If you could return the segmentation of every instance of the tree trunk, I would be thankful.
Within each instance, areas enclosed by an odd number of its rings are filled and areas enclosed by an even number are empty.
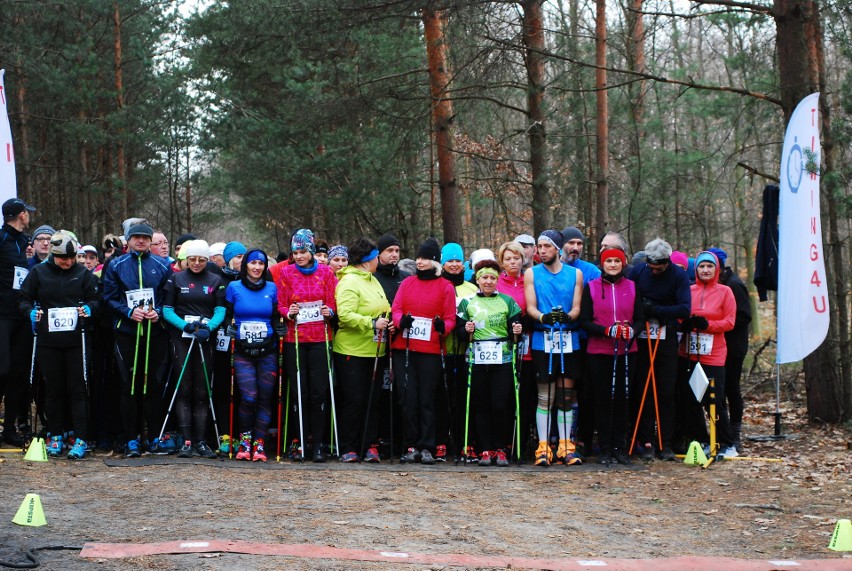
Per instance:
[[[547,182],[547,159],[545,119],[543,100],[546,80],[543,53],[545,46],[543,23],[542,0],[530,0],[521,3],[523,10],[523,41],[526,48],[525,59],[527,75],[528,134],[529,138],[532,185],[532,198],[533,228],[536,235],[549,227],[550,221],[551,202]]]
[[[116,99],[116,106],[119,114],[123,111],[124,103],[122,61],[121,19],[118,2],[114,2],[114,12],[113,16],[114,30],[114,64]],[[120,202],[122,209],[120,215],[123,220],[129,216],[129,211],[132,204],[129,194],[129,188],[127,187],[125,158],[122,129],[119,128],[117,139],[116,157],[117,177],[121,198]]]
[[[597,158],[595,223],[590,237],[591,249],[593,253],[597,254],[597,246],[602,238],[607,232],[609,221],[608,197],[609,193],[608,180],[609,173],[608,164],[608,99],[606,66],[607,58],[606,0],[596,0],[596,69],[595,78],[596,100],[596,152]]]
[[[818,3],[812,0],[775,0],[773,11],[777,29],[776,44],[778,56],[781,98],[786,124],[800,100],[810,93],[820,91],[820,113],[822,145],[821,170],[821,210],[829,215],[822,219],[822,230],[831,261],[825,264],[832,313],[828,334],[823,344],[804,360],[808,413],[810,420],[834,423],[852,419],[852,381],[850,375],[849,325],[842,238],[839,234],[837,205],[832,182],[835,162],[830,113],[825,85],[825,67],[822,26]]]
[[[447,15],[446,11],[435,11],[427,8],[422,10],[422,16],[426,43],[432,105],[433,129],[439,167],[439,185],[441,201],[444,242],[462,242],[461,222],[457,202],[457,187],[451,131],[453,112],[452,102],[447,92],[450,80],[447,52],[448,48],[443,31]]]

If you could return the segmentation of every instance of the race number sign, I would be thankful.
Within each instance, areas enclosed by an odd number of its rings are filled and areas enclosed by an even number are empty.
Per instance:
[[[126,296],[128,308],[133,309],[140,308],[144,311],[148,311],[154,309],[154,292],[153,288],[142,288],[138,289],[130,290],[126,291]]]
[[[240,323],[239,334],[239,338],[242,340],[246,340],[250,342],[261,342],[267,337],[267,328],[265,322],[249,321],[244,321]]]
[[[22,284],[24,280],[27,276],[30,270],[21,267],[15,266],[12,284],[12,290],[20,290]]]
[[[315,302],[299,303],[299,310],[296,319],[297,324],[304,324],[323,321],[322,310],[323,301],[313,301]]]
[[[221,327],[217,332],[215,348],[216,351],[224,352],[228,352],[231,339],[227,333],[224,327]]]
[[[568,354],[573,352],[573,340],[571,332],[562,332],[544,331],[544,349],[545,353],[562,354]]]
[[[494,341],[476,341],[473,346],[474,364],[481,365],[489,365],[502,364],[503,348],[506,342]]]
[[[709,355],[712,353],[714,335],[705,333],[693,333],[695,332],[689,334],[688,341],[688,354]]]
[[[666,340],[666,326],[661,326],[659,321],[655,319],[651,319],[647,321],[649,329],[640,331],[638,337],[644,339],[649,339],[647,338]]]
[[[48,332],[66,332],[76,330],[79,315],[77,307],[66,307],[64,308],[52,308],[48,310]]]
[[[404,332],[404,337],[414,340],[418,340],[428,342],[431,338],[433,324],[431,319],[420,317],[414,317],[412,326],[408,330]]]

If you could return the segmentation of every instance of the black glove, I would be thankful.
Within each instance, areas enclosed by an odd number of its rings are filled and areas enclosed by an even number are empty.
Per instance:
[[[434,328],[436,332],[440,335],[444,334],[446,330],[445,324],[442,318],[437,315],[433,320]]]
[[[190,334],[195,332],[198,326],[198,322],[189,322],[183,327],[183,331]]]
[[[237,331],[234,325],[228,325],[226,328],[226,335],[232,338],[236,337],[237,335]]]
[[[413,326],[414,320],[413,315],[407,314],[402,316],[400,320],[400,328],[404,330],[409,329]]]
[[[693,315],[691,318],[692,324],[692,328],[697,330],[702,331],[706,330],[709,326],[708,320],[704,316]]]
[[[198,341],[203,343],[208,341],[210,337],[210,330],[205,326],[197,328],[199,329],[194,333],[195,337]]]
[[[557,322],[556,317],[554,313],[543,313],[540,318],[540,322],[547,325],[553,325]]]
[[[647,298],[643,298],[643,305],[645,316],[646,318],[650,318],[657,317],[658,313],[658,309],[657,305]]]

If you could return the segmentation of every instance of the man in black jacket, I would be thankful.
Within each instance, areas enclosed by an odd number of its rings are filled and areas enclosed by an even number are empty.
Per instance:
[[[32,350],[33,337],[28,321],[19,313],[20,287],[28,273],[26,252],[28,239],[24,232],[29,226],[31,212],[36,209],[17,197],[4,202],[2,207],[3,225],[0,231],[0,400],[6,395],[3,440],[13,446],[21,446],[24,442],[15,425],[16,418],[21,410],[26,408],[28,397],[28,357]]]

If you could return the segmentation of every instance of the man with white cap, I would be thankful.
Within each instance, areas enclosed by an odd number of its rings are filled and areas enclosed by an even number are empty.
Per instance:
[[[224,253],[224,249],[226,245],[224,242],[217,242],[209,245],[209,261],[214,263],[220,268],[225,267]]]
[[[20,287],[28,272],[26,252],[28,240],[24,233],[29,225],[31,212],[36,209],[18,198],[6,200],[2,205],[3,225],[0,231],[0,401],[6,395],[3,440],[11,446],[21,446],[24,442],[23,436],[19,435],[15,424],[16,412],[26,408],[27,392],[27,380],[29,361],[25,356],[31,354],[33,337],[28,320],[19,313]]]
[[[514,241],[521,245],[523,249],[523,262],[522,269],[526,270],[534,265],[534,257],[536,253],[536,241],[530,234],[520,234],[514,238]]]

